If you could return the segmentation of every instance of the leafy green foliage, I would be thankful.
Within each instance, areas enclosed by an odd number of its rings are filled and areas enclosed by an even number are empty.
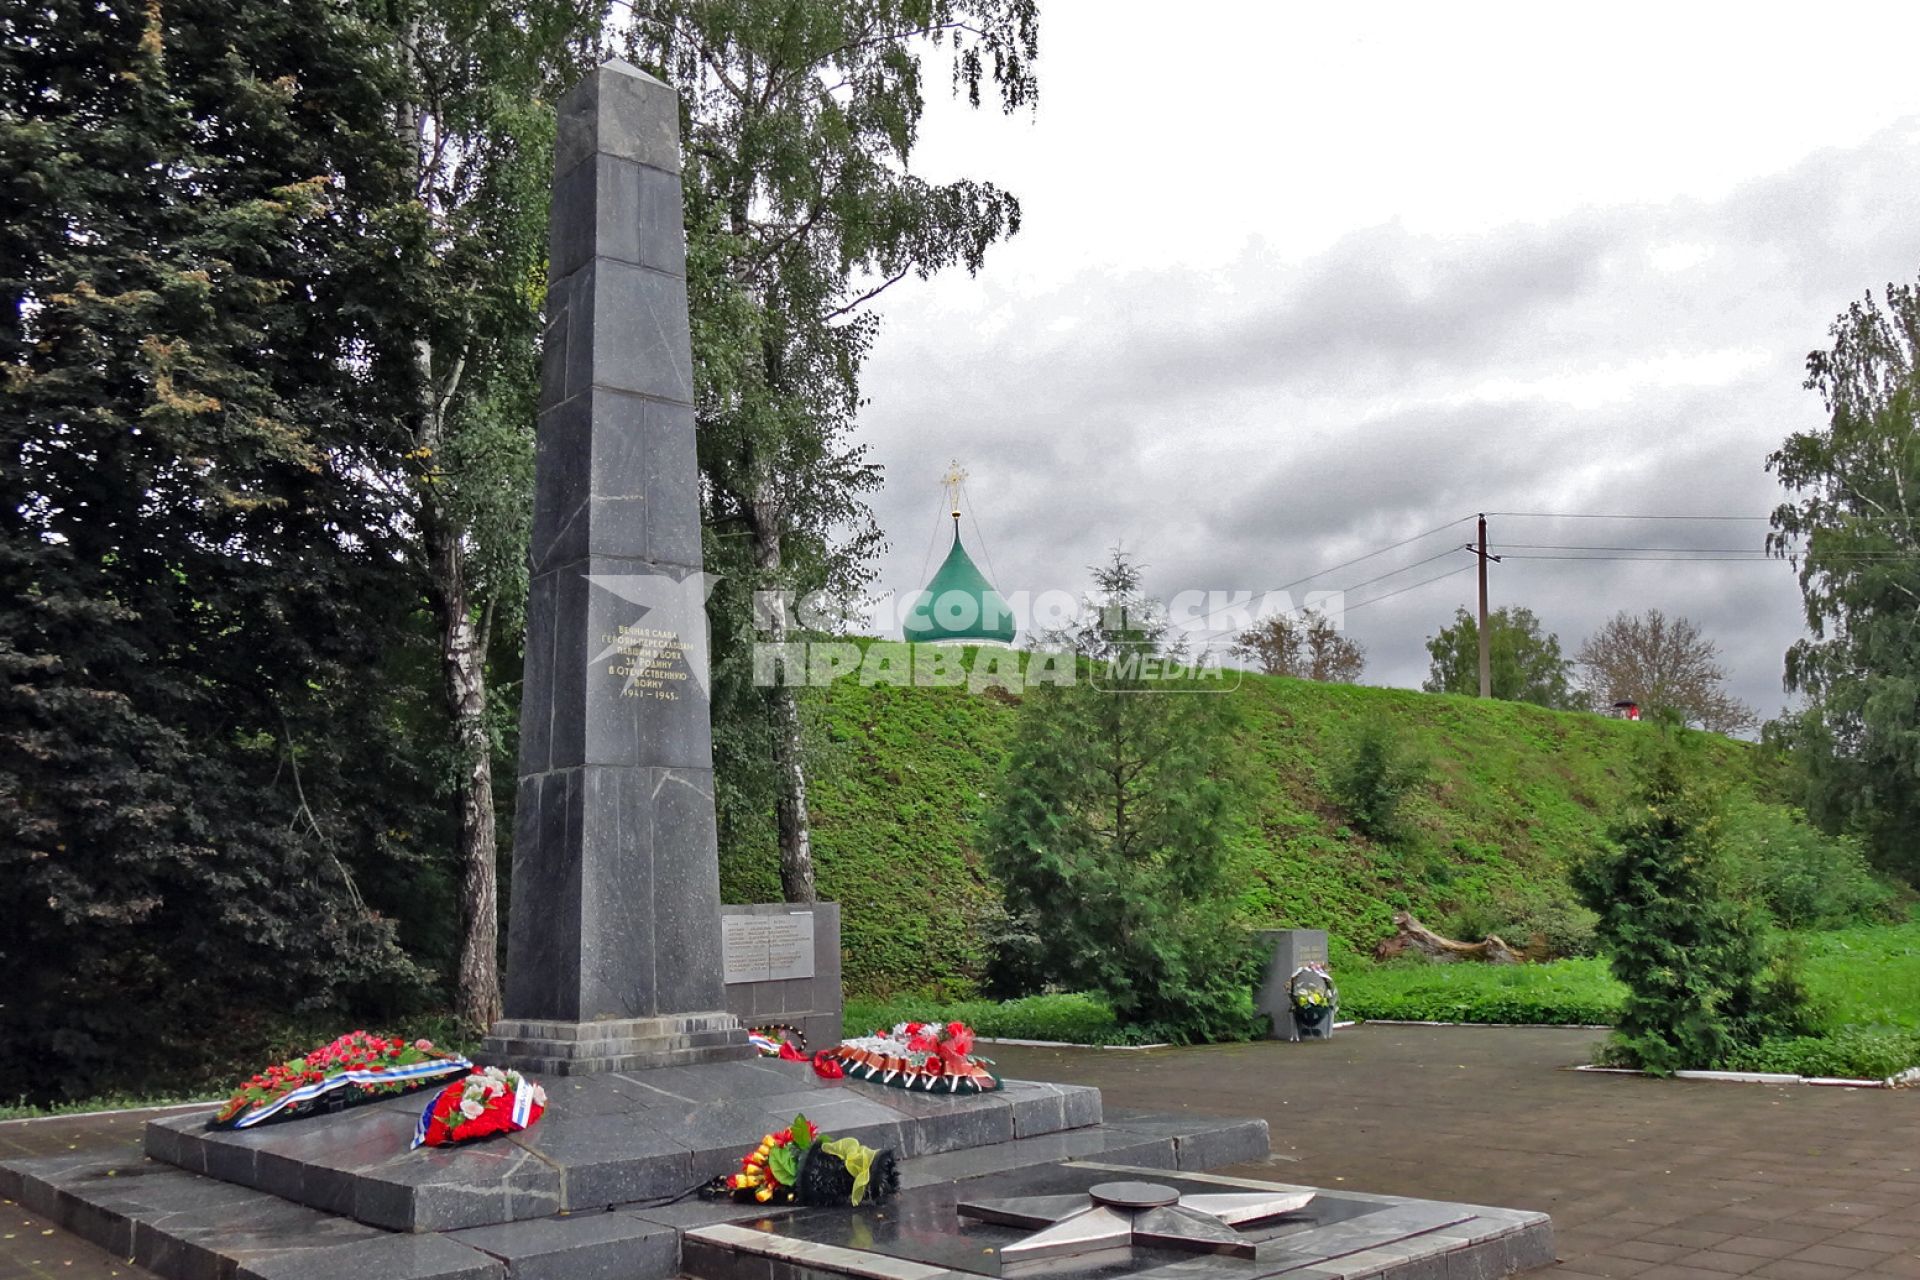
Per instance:
[[[1471,941],[1495,934],[1535,960],[1587,957],[1597,954],[1599,946],[1593,913],[1572,900],[1570,892],[1561,884],[1502,891],[1489,901],[1468,903],[1444,918],[1442,935]]]
[[[1502,936],[1522,947],[1552,914],[1567,915],[1570,937],[1589,919],[1562,890],[1569,856],[1597,841],[1629,792],[1633,759],[1652,733],[1651,726],[1506,702],[1248,675],[1232,694],[1241,814],[1228,839],[1235,914],[1252,926],[1320,927],[1364,950],[1392,932],[1391,912],[1405,908],[1432,924],[1467,909],[1484,910]],[[821,895],[841,902],[848,990],[873,996],[907,992],[947,999],[972,995],[986,976],[989,938],[1028,927],[1004,917],[999,890],[981,855],[980,827],[997,788],[1020,712],[1019,699],[957,687],[863,686],[851,679],[805,692],[815,773],[811,799]],[[1354,725],[1386,717],[1431,765],[1429,782],[1404,802],[1408,841],[1384,846],[1353,830],[1331,794],[1332,764]],[[1771,797],[1782,773],[1774,757],[1747,744],[1711,736],[1700,743],[1703,770],[1737,792]],[[727,901],[764,901],[780,892],[768,845],[722,845],[723,893]]]
[[[682,92],[688,271],[708,570],[722,579],[711,598],[716,797],[723,843],[797,859],[813,805],[800,789],[814,762],[803,749],[793,689],[754,683],[753,642],[789,640],[785,610],[754,612],[755,591],[850,600],[867,585],[880,536],[867,503],[881,476],[852,436],[861,370],[881,323],[870,303],[892,283],[957,267],[977,272],[990,246],[1019,230],[1019,202],[989,182],[929,182],[910,170],[925,102],[925,58],[951,57],[954,89],[978,106],[984,86],[1010,111],[1033,102],[1038,19],[1034,0],[642,0],[625,30],[631,56]],[[783,894],[809,892],[798,862],[782,866]]]
[[[1802,995],[1789,976],[1776,972],[1762,921],[1740,898],[1720,846],[1719,815],[1714,801],[1692,780],[1680,744],[1663,744],[1654,756],[1634,805],[1609,835],[1609,842],[1573,865],[1572,884],[1586,906],[1594,911],[1613,974],[1628,988],[1615,1035],[1623,1055],[1655,1074],[1710,1066],[1767,1035],[1805,1029]]]
[[[1920,883],[1920,791],[1905,782],[1920,771],[1920,637],[1909,624],[1920,579],[1920,522],[1912,497],[1920,483],[1920,435],[1915,429],[1920,353],[1920,284],[1888,285],[1882,303],[1869,296],[1850,305],[1831,327],[1832,347],[1808,355],[1806,387],[1820,393],[1830,420],[1824,428],[1795,432],[1767,462],[1794,497],[1775,510],[1770,546],[1796,555],[1810,637],[1795,643],[1787,654],[1786,685],[1810,698],[1809,709],[1775,732],[1793,741],[1807,773],[1807,809],[1823,827],[1860,833],[1879,865]]]
[[[1544,632],[1537,617],[1526,607],[1509,606],[1492,611],[1488,617],[1491,692],[1494,698],[1525,702],[1556,709],[1573,709],[1583,704],[1571,681],[1572,663],[1562,656],[1558,636]],[[1479,692],[1478,625],[1476,616],[1464,608],[1458,609],[1453,623],[1427,641],[1431,670],[1423,686],[1427,691],[1474,695]]]
[[[1356,960],[1336,967],[1342,1012],[1352,1017],[1420,1021],[1572,1025],[1613,1025],[1625,996],[1625,987],[1611,976],[1605,963],[1597,959],[1570,960],[1547,964],[1493,965],[1461,962],[1446,964],[1398,961],[1380,964]]]
[[[1920,1032],[1880,1031],[1849,1028],[1824,1036],[1775,1037],[1735,1049],[1720,1063],[1721,1069],[1794,1074],[1802,1076],[1878,1080],[1886,1079],[1920,1065]]]
[[[1356,829],[1378,841],[1391,843],[1405,839],[1409,831],[1402,812],[1405,799],[1426,780],[1429,763],[1409,747],[1392,723],[1378,717],[1362,721],[1338,755],[1332,779],[1332,791]]]
[[[1164,632],[1140,594],[1137,568],[1120,552],[1097,573],[1108,623],[1098,643],[1109,654],[1083,682],[1029,688],[1017,722],[1015,741],[982,835],[988,866],[1002,887],[1009,911],[1037,921],[1041,966],[1053,984],[1103,992],[1123,1021],[1160,1027],[1171,1040],[1241,1039],[1251,1030],[1251,956],[1232,916],[1226,876],[1237,786],[1229,764],[1234,711],[1229,698],[1156,688],[1127,657],[1162,652]]]
[[[1375,963],[1352,954],[1335,956],[1344,1009],[1359,1016],[1443,1021],[1613,1024],[1628,991],[1599,959],[1574,959],[1518,966],[1469,964]],[[1920,921],[1797,935],[1799,981],[1807,993],[1811,1016],[1830,1033],[1847,1028],[1920,1030],[1920,1002],[1912,997],[1920,988]]]
[[[1797,941],[1802,953],[1800,977],[1823,1027],[1834,1029],[1849,1025],[1920,1030],[1920,957],[1920,916],[1900,926],[1863,926],[1798,936]]]
[[[1829,836],[1806,822],[1799,812],[1743,799],[1728,807],[1725,839],[1736,877],[1750,895],[1762,902],[1780,925],[1793,930],[1828,929],[1892,918],[1895,891],[1873,871],[1861,846],[1852,838]]]

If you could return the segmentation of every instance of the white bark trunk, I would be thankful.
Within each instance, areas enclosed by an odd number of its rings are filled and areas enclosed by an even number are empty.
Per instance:
[[[793,688],[783,684],[768,690],[772,719],[773,751],[778,780],[776,814],[780,846],[780,872],[784,899],[790,902],[809,903],[817,900],[807,804],[807,785],[801,723]],[[752,508],[756,565],[761,570],[763,585],[771,586],[782,562],[777,509],[771,501],[757,500]],[[777,646],[785,644],[788,635],[784,609],[776,610],[768,639]]]

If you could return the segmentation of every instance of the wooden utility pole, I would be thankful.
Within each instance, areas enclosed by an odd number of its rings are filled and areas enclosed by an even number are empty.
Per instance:
[[[1488,617],[1488,589],[1487,566],[1489,560],[1499,561],[1500,557],[1490,555],[1488,551],[1486,516],[1483,512],[1478,515],[1477,542],[1472,548],[1478,557],[1478,659],[1479,697],[1491,698],[1490,639]]]

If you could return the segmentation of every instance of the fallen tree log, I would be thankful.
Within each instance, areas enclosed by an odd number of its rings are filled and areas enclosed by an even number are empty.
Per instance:
[[[1420,954],[1437,961],[1471,960],[1501,964],[1522,963],[1526,957],[1493,934],[1478,943],[1470,943],[1444,938],[1422,924],[1408,912],[1396,912],[1393,918],[1397,933],[1377,945],[1373,952],[1376,959],[1385,959],[1408,954]]]

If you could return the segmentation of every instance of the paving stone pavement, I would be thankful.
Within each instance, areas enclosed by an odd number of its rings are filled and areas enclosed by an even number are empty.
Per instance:
[[[0,1280],[43,1280],[47,1277],[98,1280],[109,1277],[145,1277],[150,1274],[40,1219],[15,1201],[0,1197]],[[124,1152],[134,1159],[140,1155],[145,1122],[164,1111],[140,1111],[17,1122],[0,1122],[0,1159],[91,1151]]]
[[[1337,1032],[1332,1041],[1224,1046],[1174,1051],[1097,1052],[982,1045],[1010,1075],[1099,1086],[1106,1105],[1265,1117],[1275,1152],[1267,1165],[1217,1169],[1222,1174],[1550,1212],[1561,1264],[1540,1280],[1723,1280],[1738,1275],[1774,1280],[1920,1280],[1920,1091],[1662,1081],[1563,1070],[1586,1059],[1600,1034],[1584,1030],[1371,1026]]]
[[[1584,1059],[1597,1033],[1581,1031],[1370,1026],[1338,1033],[1332,1042],[1275,1043],[1136,1053],[983,1046],[1009,1076],[1098,1085],[1109,1107],[1265,1117],[1272,1126],[1274,1154],[1267,1164],[1234,1166],[1217,1172],[1373,1192],[1540,1210],[1553,1214],[1561,1263],[1539,1280],[1728,1280],[1920,1280],[1920,1092],[1672,1082],[1574,1073],[1559,1068]],[[0,1201],[0,1279],[138,1277],[147,1274],[39,1221],[15,1204]],[[146,1112],[0,1125],[0,1156],[137,1148]]]

